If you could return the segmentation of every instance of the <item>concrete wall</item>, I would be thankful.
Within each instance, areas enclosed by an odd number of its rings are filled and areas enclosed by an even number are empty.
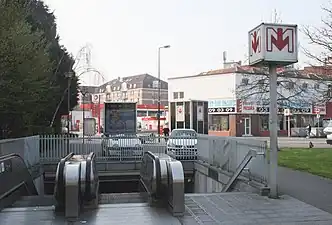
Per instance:
[[[194,179],[194,193],[207,193],[222,192],[223,187],[230,179],[232,174],[226,172],[218,168],[202,162],[195,162],[194,167],[195,172]],[[270,189],[265,185],[251,180],[242,176],[239,176],[234,185],[232,191],[249,192],[257,193],[261,195],[268,195]]]
[[[21,138],[11,139],[0,140],[0,156],[9,154],[13,153],[17,153],[18,154],[24,159],[25,163],[28,168],[32,166],[40,163],[40,147],[39,136],[31,136],[29,137],[25,137]]]

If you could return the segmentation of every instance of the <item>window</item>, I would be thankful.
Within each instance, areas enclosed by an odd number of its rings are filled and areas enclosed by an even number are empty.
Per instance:
[[[261,80],[258,80],[257,84],[261,87],[264,86],[265,82],[264,79],[259,79]]]
[[[137,110],[137,116],[139,117],[143,117],[147,116],[147,111],[143,110]]]
[[[268,131],[269,129],[269,115],[263,115],[261,116],[260,117],[260,130],[263,131]]]
[[[287,85],[287,87],[289,90],[294,88],[294,82],[289,82]]]
[[[136,84],[133,84],[133,88],[136,88]]]
[[[178,93],[179,92],[173,92],[173,99],[178,99],[179,98]]]
[[[302,86],[303,89],[307,89],[308,87],[308,83],[303,83]]]
[[[212,119],[210,123],[210,130],[217,131],[228,131],[229,129],[229,115],[211,115]]]
[[[247,78],[243,78],[241,82],[243,85],[248,85],[249,81],[249,79]]]
[[[179,98],[182,99],[184,98],[184,92],[179,92]]]

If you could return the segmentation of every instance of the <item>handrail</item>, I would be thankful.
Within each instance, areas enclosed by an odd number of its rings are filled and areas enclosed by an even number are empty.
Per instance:
[[[11,153],[6,155],[0,156],[0,160],[9,158],[10,157],[16,156],[21,158],[23,160],[21,156],[19,154],[15,153]]]
[[[72,152],[68,154],[68,155],[61,159],[58,165],[57,172],[58,172],[57,177],[58,175],[57,180],[55,194],[56,198],[60,199],[61,200],[57,202],[64,202],[65,198],[65,187],[64,176],[63,172],[65,165],[66,161],[67,161],[74,156],[74,153]]]
[[[24,186],[27,195],[38,195],[38,192],[34,184],[33,179],[24,161],[24,160],[19,154],[15,153],[11,153],[6,155],[0,156],[0,163],[4,162],[9,161],[12,167],[10,173],[11,173],[9,176],[13,175],[15,177],[10,177],[11,181],[7,182],[6,181],[6,185],[1,185],[3,186],[2,193],[0,193],[0,201],[8,196],[9,196],[19,189],[23,186]],[[16,171],[18,174],[19,172],[19,176],[15,176]],[[8,178],[8,174],[4,176]],[[2,205],[3,206],[4,205],[0,204],[0,209]],[[22,179],[20,180],[14,180],[16,179]],[[10,185],[15,185],[11,187],[10,186]]]
[[[156,177],[156,195],[159,196],[161,191],[161,172],[160,161],[159,157],[154,154],[150,151],[144,153],[148,155],[155,161]]]
[[[85,182],[86,180],[85,187],[85,197],[89,200],[91,200],[92,196],[91,191],[91,172],[92,162],[95,158],[96,156],[94,152],[91,152],[88,156],[86,160],[86,167]]]

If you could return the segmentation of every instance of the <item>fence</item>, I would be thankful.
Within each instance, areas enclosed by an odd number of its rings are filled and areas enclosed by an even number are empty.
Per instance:
[[[150,151],[154,153],[166,153],[167,151],[165,139],[152,136],[145,136],[141,137],[137,136],[127,136],[105,137],[69,137],[61,135],[46,135],[40,137],[40,142],[41,158],[43,162],[57,162],[69,153],[72,152],[76,154],[89,154],[90,152],[94,152],[98,161],[118,162],[119,161],[141,161],[144,152]]]
[[[205,135],[201,135],[198,140],[198,154],[200,159],[214,166],[218,167],[231,173],[234,173],[239,165],[245,157],[249,150],[254,150],[259,153],[265,153],[262,155],[258,155],[250,161],[246,168],[248,168],[248,170],[241,173],[251,179],[255,180],[261,183],[267,184],[268,180],[268,170],[267,149],[267,145],[266,141],[261,141],[253,139],[249,139],[230,137],[217,137]]]

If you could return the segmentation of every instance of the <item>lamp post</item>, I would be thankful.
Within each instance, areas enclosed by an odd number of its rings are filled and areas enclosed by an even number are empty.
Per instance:
[[[84,145],[85,143],[85,122],[84,124],[85,120],[85,98],[88,93],[88,92],[85,87],[82,87],[82,89],[80,91],[83,97],[82,99],[83,113],[83,137],[82,141],[83,147],[83,152],[86,152],[84,151],[85,147]]]
[[[161,103],[161,88],[160,71],[160,53],[161,49],[166,48],[170,48],[170,45],[164,45],[166,46],[159,47],[158,50],[158,127],[157,125],[158,133],[158,139],[160,143],[160,119],[161,109],[160,111]]]
[[[70,145],[69,143],[70,127],[70,101],[71,93],[70,89],[71,85],[71,79],[73,75],[72,71],[67,73],[64,75],[68,78],[67,89],[67,108],[68,112],[67,123],[67,153],[68,155],[70,151],[69,150]]]

